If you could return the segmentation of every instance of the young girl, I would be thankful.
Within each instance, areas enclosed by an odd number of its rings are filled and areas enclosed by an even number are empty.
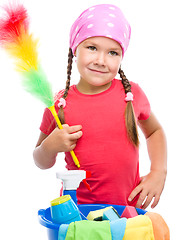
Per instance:
[[[55,106],[63,126],[62,130],[58,129],[52,115],[48,109],[45,110],[40,129],[41,131],[37,145],[34,151],[34,159],[37,166],[43,169],[51,168],[55,163],[58,152],[65,152],[66,168],[70,170],[77,169],[73,161],[69,152],[74,149],[75,153],[79,160],[81,166],[80,169],[91,171],[91,177],[87,180],[93,192],[90,192],[82,182],[77,192],[78,203],[98,203],[128,205],[145,208],[152,202],[152,207],[156,206],[160,198],[165,183],[167,168],[166,141],[163,129],[150,109],[150,105],[147,98],[142,90],[137,84],[128,81],[121,67],[122,60],[129,44],[131,29],[129,24],[120,9],[116,6],[108,4],[100,4],[92,7],[84,11],[73,24],[70,33],[70,45],[68,58],[67,79],[65,90],[59,92],[55,98]],[[149,156],[151,161],[150,173],[140,179],[139,170],[139,142],[137,129],[137,125],[141,128],[146,138]],[[80,74],[80,78],[77,85],[70,86],[70,80],[73,58],[75,57],[78,70]],[[122,80],[115,79],[118,72]]]

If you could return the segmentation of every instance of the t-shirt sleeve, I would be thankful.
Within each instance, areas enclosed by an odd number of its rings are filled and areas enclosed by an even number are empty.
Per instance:
[[[147,120],[149,118],[151,111],[150,103],[149,102],[147,97],[144,92],[140,87],[138,84],[132,84],[132,92],[134,96],[133,104],[135,113],[138,120]]]
[[[56,128],[56,124],[55,120],[53,116],[48,108],[45,108],[42,120],[40,127],[40,129],[44,134],[48,135]]]
[[[48,108],[45,108],[42,120],[40,127],[40,129],[44,134],[49,135],[56,127],[56,122],[51,112]],[[58,105],[59,101],[62,96],[64,92],[64,90],[63,90],[59,91],[59,92],[55,94],[54,99],[56,111],[58,112],[59,109],[57,105]]]

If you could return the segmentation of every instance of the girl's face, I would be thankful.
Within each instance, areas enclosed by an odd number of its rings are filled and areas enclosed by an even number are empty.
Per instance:
[[[109,38],[103,37],[93,37],[87,39],[80,44],[77,48],[76,52],[77,64],[78,70],[80,74],[80,80],[77,86],[78,90],[83,93],[88,94],[95,94],[103,91],[109,88],[111,84],[111,82],[117,74],[119,69],[122,58],[122,49],[119,43]]]

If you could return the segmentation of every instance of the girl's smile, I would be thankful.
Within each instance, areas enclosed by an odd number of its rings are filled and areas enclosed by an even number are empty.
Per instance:
[[[113,79],[114,79],[118,72],[122,58],[122,49],[119,43],[111,39],[104,37],[93,37],[84,41],[78,46],[76,51],[77,63],[78,70],[80,74],[80,80],[77,86],[78,90],[83,93],[88,94],[95,94],[103,91],[109,88]]]
[[[107,73],[108,72],[98,70],[96,69],[88,69],[91,71],[96,73],[103,74]]]

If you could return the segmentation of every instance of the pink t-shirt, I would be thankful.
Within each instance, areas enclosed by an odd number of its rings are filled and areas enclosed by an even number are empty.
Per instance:
[[[91,171],[92,176],[86,180],[92,188],[92,192],[89,192],[83,183],[81,183],[77,191],[78,203],[99,203],[125,205],[129,204],[135,206],[137,198],[131,203],[128,202],[128,197],[132,191],[140,182],[139,169],[139,149],[133,146],[128,139],[125,124],[124,114],[126,105],[125,98],[125,94],[121,80],[114,79],[110,88],[107,90],[101,93],[93,95],[86,95],[79,92],[75,85],[71,86],[66,101],[67,105],[64,109],[66,123],[70,125],[82,125],[83,136],[78,140],[77,145],[74,151],[79,160],[81,167],[80,169]],[[149,118],[150,114],[150,105],[147,98],[144,93],[138,85],[132,82],[131,81],[132,91],[134,98],[133,104],[136,117],[137,120],[145,120]],[[48,135],[57,126],[50,111],[46,108],[43,118],[40,129],[44,133]],[[66,168],[72,170],[77,169],[69,153],[65,153]],[[60,110],[57,106],[62,93],[60,91],[56,98],[56,111]]]

